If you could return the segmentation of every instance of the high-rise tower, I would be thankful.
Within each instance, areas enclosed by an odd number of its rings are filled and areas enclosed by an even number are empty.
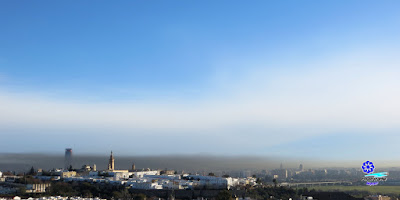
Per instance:
[[[113,169],[114,171],[114,159],[112,151],[111,150],[111,154],[109,159],[108,170],[112,171]]]
[[[64,170],[69,170],[69,169],[72,165],[72,149],[70,148],[66,148],[65,151],[64,167]]]

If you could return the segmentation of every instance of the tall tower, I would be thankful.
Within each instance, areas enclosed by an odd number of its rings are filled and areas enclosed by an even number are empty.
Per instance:
[[[108,170],[112,171],[113,169],[114,171],[114,159],[112,151],[111,150],[111,154],[109,159]]]
[[[72,167],[72,149],[70,148],[66,148],[65,151],[64,167],[64,170],[68,170],[70,167],[71,165]]]
[[[303,166],[304,165],[300,164],[299,169],[301,171],[303,171]]]

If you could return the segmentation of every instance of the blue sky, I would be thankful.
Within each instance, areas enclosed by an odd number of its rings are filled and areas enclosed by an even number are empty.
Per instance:
[[[398,11],[399,2],[353,1],[254,1],[250,2],[228,1],[0,1],[0,133],[3,138],[19,138],[0,148],[0,152],[62,152],[64,147],[74,147],[75,152],[94,153],[114,151],[121,154],[180,154],[203,153],[229,155],[281,155],[299,157],[327,157],[349,159],[365,157],[359,142],[380,135],[387,139],[388,149],[378,149],[371,157],[376,158],[385,153],[385,159],[394,158],[396,150],[393,139],[400,128],[399,85],[400,15]],[[348,149],[347,154],[335,153],[328,142],[332,140],[332,146]],[[312,143],[313,148],[304,148],[305,143]],[[347,135],[346,143],[342,138]]]

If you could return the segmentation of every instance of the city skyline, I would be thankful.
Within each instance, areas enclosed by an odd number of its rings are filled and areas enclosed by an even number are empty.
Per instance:
[[[251,4],[226,1],[204,3],[183,1],[158,3],[121,1],[112,3],[102,2],[56,2],[48,1],[19,3],[11,1],[1,1],[0,8],[1,25],[0,41],[0,137],[19,141],[1,145],[0,153],[50,153],[67,146],[83,154],[97,154],[107,148],[121,155],[190,155],[265,156],[323,160],[396,160],[398,152],[397,147],[400,115],[400,89],[399,26],[398,2],[349,1],[329,2],[270,2],[256,1]],[[385,147],[366,151],[365,144]]]

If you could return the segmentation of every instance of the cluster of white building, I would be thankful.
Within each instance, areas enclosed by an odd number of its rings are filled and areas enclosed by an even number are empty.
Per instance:
[[[149,170],[145,171],[138,171],[132,172],[126,171],[114,171],[94,172],[90,172],[88,176],[77,176],[64,178],[64,181],[69,181],[102,182],[106,182],[114,184],[123,184],[135,189],[201,189],[205,188],[210,189],[228,189],[235,186],[246,185],[257,185],[256,180],[254,177],[241,178],[223,177],[207,176],[183,174],[184,175],[160,175],[160,171],[156,170]]]
[[[251,177],[243,178],[222,177],[210,176],[191,175],[187,174],[179,175],[174,174],[175,171],[171,170],[166,170],[162,173],[158,170],[152,170],[148,169],[144,170],[136,170],[133,164],[131,170],[116,170],[114,163],[115,159],[111,151],[107,170],[101,171],[96,171],[96,165],[92,167],[88,165],[83,166],[79,173],[79,177],[76,172],[72,172],[64,170],[54,170],[47,174],[47,176],[43,176],[40,172],[36,178],[44,180],[58,180],[62,179],[65,181],[69,181],[102,182],[106,182],[114,184],[123,184],[135,189],[228,189],[235,186],[246,185],[256,185],[256,179]]]
[[[184,174],[178,175],[172,170],[149,170],[151,169],[136,170],[133,164],[131,170],[115,170],[114,157],[111,151],[111,153],[107,170],[101,171],[96,171],[96,165],[90,166],[85,164],[80,170],[74,171],[69,171],[66,169],[54,169],[50,171],[44,171],[39,169],[35,178],[43,180],[63,180],[68,182],[72,181],[81,182],[90,182],[94,183],[103,182],[125,185],[135,189],[229,189],[232,187],[244,185],[256,185],[256,179],[252,177],[242,178],[207,176]],[[50,185],[51,184],[28,184],[26,190],[30,192],[37,193],[45,192]],[[69,155],[71,149],[66,149],[66,155]]]

